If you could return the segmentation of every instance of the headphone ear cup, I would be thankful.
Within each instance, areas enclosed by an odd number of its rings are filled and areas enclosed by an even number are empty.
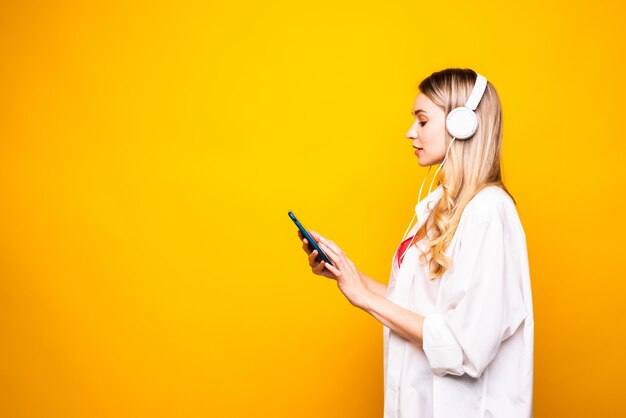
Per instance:
[[[478,127],[478,120],[474,111],[466,107],[462,106],[454,109],[447,115],[446,122],[446,126],[447,130],[451,136],[457,139],[462,140],[466,139],[474,135]]]

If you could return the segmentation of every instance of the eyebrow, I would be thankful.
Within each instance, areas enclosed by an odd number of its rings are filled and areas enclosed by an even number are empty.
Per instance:
[[[424,110],[422,109],[418,109],[416,110],[411,112],[412,117],[413,116],[417,116],[419,112],[428,113]]]

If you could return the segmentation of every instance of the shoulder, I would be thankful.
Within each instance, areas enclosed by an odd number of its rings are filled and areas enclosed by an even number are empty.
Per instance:
[[[512,214],[517,215],[515,204],[513,200],[505,190],[498,186],[489,186],[479,191],[468,203],[464,209],[462,217],[466,217],[466,221],[472,224],[493,221],[495,220],[503,222],[510,218]]]
[[[472,198],[463,211],[458,227],[460,249],[464,245],[468,248],[482,248],[486,251],[491,251],[495,254],[499,251],[512,251],[517,254],[525,251],[526,241],[526,236],[517,211],[515,203],[505,190],[497,186],[489,186],[479,192]]]

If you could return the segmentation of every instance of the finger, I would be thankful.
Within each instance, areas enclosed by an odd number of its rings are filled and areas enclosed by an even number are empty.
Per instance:
[[[319,242],[320,238],[320,235],[314,231],[312,230],[308,230],[308,231],[316,242]]]
[[[308,244],[308,239],[307,241],[306,238],[303,240],[303,244],[302,247],[304,251],[308,254],[310,254],[310,246]]]
[[[319,243],[321,250],[333,261],[335,265],[339,265],[340,260],[338,256],[332,249],[327,246],[322,242]]]
[[[306,244],[310,243],[309,242],[306,237],[302,234],[302,233],[298,228],[298,235],[299,239],[305,243]]]
[[[316,261],[315,261],[318,255],[318,254],[317,250],[313,250],[308,256],[309,264],[313,268],[316,263],[317,265]]]
[[[343,251],[332,241],[322,237],[320,238],[320,242],[325,244],[326,246],[330,248],[338,255],[343,255]]]
[[[341,277],[342,275],[341,271],[329,263],[325,263],[325,267],[335,275],[335,277]]]
[[[321,274],[324,269],[326,263],[323,259],[318,265],[313,267],[313,269],[312,269],[315,274]]]

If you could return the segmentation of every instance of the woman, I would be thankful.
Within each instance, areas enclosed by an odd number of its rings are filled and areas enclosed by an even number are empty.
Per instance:
[[[452,68],[433,73],[420,83],[412,113],[414,120],[408,134],[421,166],[440,165],[434,177],[440,185],[420,202],[421,187],[415,212],[418,220],[393,256],[389,284],[385,285],[360,272],[337,244],[311,230],[312,236],[336,266],[320,262],[316,251],[311,251],[305,238],[298,232],[313,273],[336,280],[339,288],[351,304],[366,311],[383,324],[384,348],[384,418],[412,417],[532,417],[534,322],[526,240],[513,198],[503,184],[500,164],[502,133],[501,103],[494,87],[483,77],[472,70]]]

